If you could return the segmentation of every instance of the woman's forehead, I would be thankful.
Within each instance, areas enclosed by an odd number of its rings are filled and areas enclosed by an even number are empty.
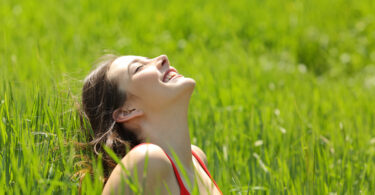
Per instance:
[[[121,56],[116,59],[112,64],[118,65],[125,66],[129,65],[131,62],[137,59],[148,59],[148,58],[141,56],[128,55],[124,56]]]

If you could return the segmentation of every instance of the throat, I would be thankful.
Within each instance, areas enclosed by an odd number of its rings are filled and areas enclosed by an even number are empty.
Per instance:
[[[188,125],[187,114],[187,109],[185,112],[181,112],[181,108],[180,110],[173,112],[165,112],[168,110],[164,110],[164,112],[155,113],[155,115],[146,115],[144,120],[141,125],[143,137],[144,142],[147,142],[155,144],[159,146],[173,159],[174,153],[184,167],[189,168],[192,164],[191,158],[192,154],[191,149],[191,144]]]

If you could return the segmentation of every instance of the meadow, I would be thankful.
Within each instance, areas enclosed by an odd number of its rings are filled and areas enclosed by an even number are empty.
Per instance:
[[[224,194],[375,194],[375,11],[375,2],[371,0],[352,1],[346,0],[290,0],[180,1],[159,0],[141,1],[109,1],[69,0],[61,1],[1,0],[0,8],[0,194],[78,194],[79,180],[73,175],[86,165],[78,163],[81,152],[74,147],[74,143],[84,140],[84,135],[81,131],[78,109],[83,78],[89,73],[95,60],[106,53],[141,55],[151,57],[166,54],[174,67],[186,76],[194,78],[197,83],[189,109],[189,121],[192,143],[200,147],[206,152],[209,169]],[[101,194],[101,165],[92,157],[95,172],[92,177],[86,176],[82,184],[82,194]]]

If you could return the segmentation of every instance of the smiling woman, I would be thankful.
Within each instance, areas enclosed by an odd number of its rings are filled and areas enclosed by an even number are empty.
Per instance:
[[[124,192],[128,194],[135,193],[126,180],[131,180],[143,185],[140,190],[146,194],[152,194],[156,192],[162,194],[189,194],[194,190],[198,190],[200,194],[222,194],[205,165],[206,157],[201,149],[191,144],[189,133],[187,112],[190,98],[195,86],[195,80],[184,77],[178,73],[176,69],[172,67],[166,55],[162,55],[153,59],[137,56],[111,56],[105,60],[92,72],[85,78],[82,94],[82,101],[84,112],[90,122],[95,135],[88,140],[97,155],[103,153],[104,169],[104,174],[107,179],[102,194],[107,194]],[[119,156],[124,167],[117,165],[103,150],[105,144]],[[182,169],[186,173],[186,177],[181,177]],[[177,158],[182,166],[176,167]]]

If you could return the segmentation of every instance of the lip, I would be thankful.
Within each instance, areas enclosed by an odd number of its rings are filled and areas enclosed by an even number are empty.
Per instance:
[[[178,74],[177,70],[173,68],[169,68],[164,74],[163,79],[162,77],[162,81],[163,83],[165,79],[169,72],[174,72]],[[178,75],[175,76],[170,79],[173,79],[175,77],[180,76]]]

